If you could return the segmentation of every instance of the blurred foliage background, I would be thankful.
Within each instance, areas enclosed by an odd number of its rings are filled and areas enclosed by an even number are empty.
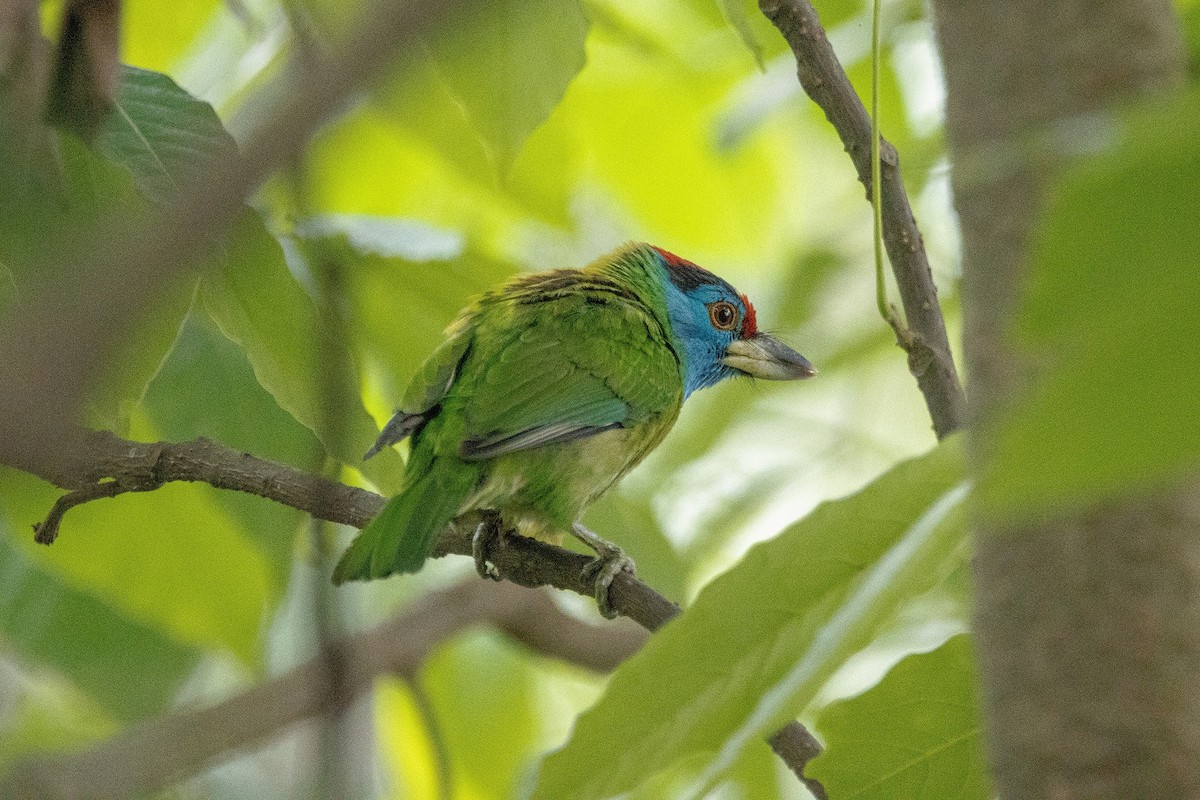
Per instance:
[[[820,367],[820,379],[796,385],[724,384],[692,398],[667,442],[584,520],[635,556],[642,579],[685,606],[752,547],[781,533],[774,587],[736,592],[719,609],[725,620],[798,648],[881,557],[962,477],[956,454],[933,454],[839,506],[807,518],[820,501],[847,495],[936,444],[918,390],[874,305],[869,204],[831,127],[798,87],[792,53],[752,3],[735,0],[486,1],[440,27],[372,89],[354,96],[313,140],[302,160],[264,186],[201,278],[189,278],[155,306],[111,365],[88,410],[90,424],[139,440],[210,438],[233,447],[387,492],[394,484],[401,456],[358,461],[414,372],[469,297],[517,271],[582,265],[627,240],[648,240],[718,272],[756,301],[761,325],[778,333]],[[314,526],[298,512],[251,497],[188,484],[86,505],[70,512],[55,547],[33,545],[28,526],[43,518],[60,492],[29,475],[0,471],[0,771],[24,755],[76,747],[177,708],[207,705],[279,673],[315,652],[321,613],[336,633],[381,621],[428,590],[472,573],[467,559],[443,558],[416,576],[331,590],[327,559],[351,534]],[[3,223],[0,309],[30,280],[20,266],[46,228],[85,222],[101,209],[153,207],[186,178],[199,150],[226,152],[260,120],[285,57],[336,40],[356,5],[318,0],[130,0],[123,4],[121,110],[90,145],[61,136],[67,210],[31,193],[24,216]],[[347,724],[362,798],[509,798],[532,789],[540,758],[566,741],[576,717],[605,691],[606,679],[527,653],[495,632],[479,631],[446,642],[413,685],[389,679],[356,705]],[[955,533],[901,568],[914,576],[816,670],[802,702],[775,708],[776,723],[799,710],[830,741],[856,741],[855,722],[887,715],[889,698],[956,693],[956,715],[886,734],[917,749],[913,759],[871,748],[820,770],[835,786],[846,769],[917,779],[949,757],[965,796],[987,796],[978,759],[966,625],[961,516],[950,514]],[[885,1],[881,131],[895,144],[956,343],[958,252],[941,131],[942,86],[925,6],[914,0]],[[308,725],[209,770],[161,796],[183,798],[307,798],[320,780],[319,738]],[[722,744],[694,743],[646,769],[634,797],[684,797],[708,764],[719,763],[714,797],[801,798],[807,794],[758,739],[720,759],[695,757]],[[816,4],[833,43],[859,93],[869,94],[870,10],[860,0],[829,0]],[[550,760],[539,796],[584,780]],[[652,687],[654,651],[620,685]],[[43,4],[45,31],[54,38],[61,7]],[[595,615],[588,602],[559,598],[574,614]],[[324,411],[331,392],[340,410],[334,432]],[[902,783],[883,784],[884,796],[909,796]],[[807,620],[800,636],[779,609]],[[895,522],[887,536],[861,520]],[[1200,15],[1183,3],[1193,34]],[[916,485],[926,493],[899,509]]]

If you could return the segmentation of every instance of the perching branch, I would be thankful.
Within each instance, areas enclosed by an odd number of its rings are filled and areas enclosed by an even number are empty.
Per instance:
[[[909,367],[924,397],[938,438],[942,438],[962,426],[966,399],[956,371],[935,286],[923,244],[901,179],[898,156],[893,145],[881,139],[883,239],[900,292],[907,324],[894,325],[898,344],[907,352]],[[809,0],[759,0],[759,7],[783,35],[796,57],[798,78],[806,93],[824,112],[841,139],[867,192],[871,194],[871,119],[847,77]]]
[[[74,430],[74,447],[59,452],[69,454],[51,469],[28,470],[80,497],[93,492],[97,498],[130,491],[150,491],[172,481],[198,481],[220,488],[246,492],[301,510],[317,518],[361,528],[384,507],[382,496],[238,451],[204,438],[182,443],[142,443],[127,441],[110,433]],[[590,597],[594,595],[594,580],[584,572],[592,557],[517,535],[508,535],[489,551],[489,558],[504,580],[526,587],[552,586]],[[678,606],[632,575],[619,572],[609,590],[613,608],[652,632],[680,613]],[[804,766],[821,751],[818,741],[801,725],[794,721],[769,739],[772,748],[819,799],[825,796],[819,783],[804,776]],[[185,764],[194,772],[220,752],[242,746],[268,733],[259,716],[247,716],[244,727],[219,715],[221,735],[212,738],[222,746],[217,750],[206,744]],[[472,531],[449,528],[441,537],[434,555],[472,554]],[[304,705],[302,717],[328,710],[325,704],[313,702]],[[341,679],[358,688],[366,679],[356,672]],[[158,774],[177,776],[184,764],[172,764]],[[254,705],[230,706],[227,714],[239,716]],[[122,765],[136,775],[141,768],[135,760]],[[527,629],[524,641],[533,642],[534,633]],[[545,642],[541,652],[555,652]],[[356,657],[338,662],[350,666]]]
[[[64,755],[38,757],[22,762],[0,782],[0,797],[16,800],[87,800],[118,799],[162,790],[227,752],[246,748],[303,720],[348,704],[358,695],[371,688],[376,678],[394,675],[411,679],[436,647],[464,629],[479,624],[490,625],[539,652],[597,672],[609,672],[643,645],[645,635],[633,627],[588,624],[563,613],[547,594],[479,580],[470,580],[426,595],[413,606],[379,626],[334,643],[330,650],[278,677],[206,709],[185,711],[136,725],[90,748]],[[334,661],[343,672],[335,682],[329,672]]]

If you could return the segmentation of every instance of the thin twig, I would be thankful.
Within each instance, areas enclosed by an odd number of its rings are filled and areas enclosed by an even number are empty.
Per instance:
[[[908,327],[894,323],[898,343],[907,353],[909,367],[923,395],[938,438],[942,438],[962,426],[966,400],[956,370],[927,256],[901,179],[898,156],[893,145],[880,138],[881,193],[884,242],[899,289]],[[872,190],[871,119],[832,49],[816,12],[809,0],[759,0],[760,9],[781,32],[795,55],[799,80],[806,93],[824,112],[841,139],[869,196]]]
[[[63,517],[67,511],[74,507],[96,499],[113,498],[125,490],[115,480],[97,483],[90,487],[75,490],[59,497],[42,523],[34,523],[35,541],[40,544],[49,545],[55,541]]]

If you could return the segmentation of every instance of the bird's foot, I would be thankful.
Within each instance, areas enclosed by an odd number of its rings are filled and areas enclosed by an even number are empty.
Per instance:
[[[635,573],[635,562],[625,554],[622,548],[604,539],[577,522],[572,529],[573,534],[596,552],[597,557],[585,567],[585,577],[595,573],[595,596],[600,613],[607,619],[615,618],[619,613],[612,607],[609,592],[613,579],[621,572]]]
[[[505,534],[499,514],[493,511],[483,511],[481,520],[477,526],[472,537],[472,553],[477,571],[481,577],[497,581],[503,580],[495,566],[488,563],[488,557],[494,545]]]

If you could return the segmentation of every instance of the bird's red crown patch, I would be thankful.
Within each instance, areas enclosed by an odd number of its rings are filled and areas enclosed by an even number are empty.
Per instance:
[[[668,266],[675,268],[689,268],[702,269],[697,265],[670,252],[662,248],[652,245],[653,249],[657,251],[663,258]]]

